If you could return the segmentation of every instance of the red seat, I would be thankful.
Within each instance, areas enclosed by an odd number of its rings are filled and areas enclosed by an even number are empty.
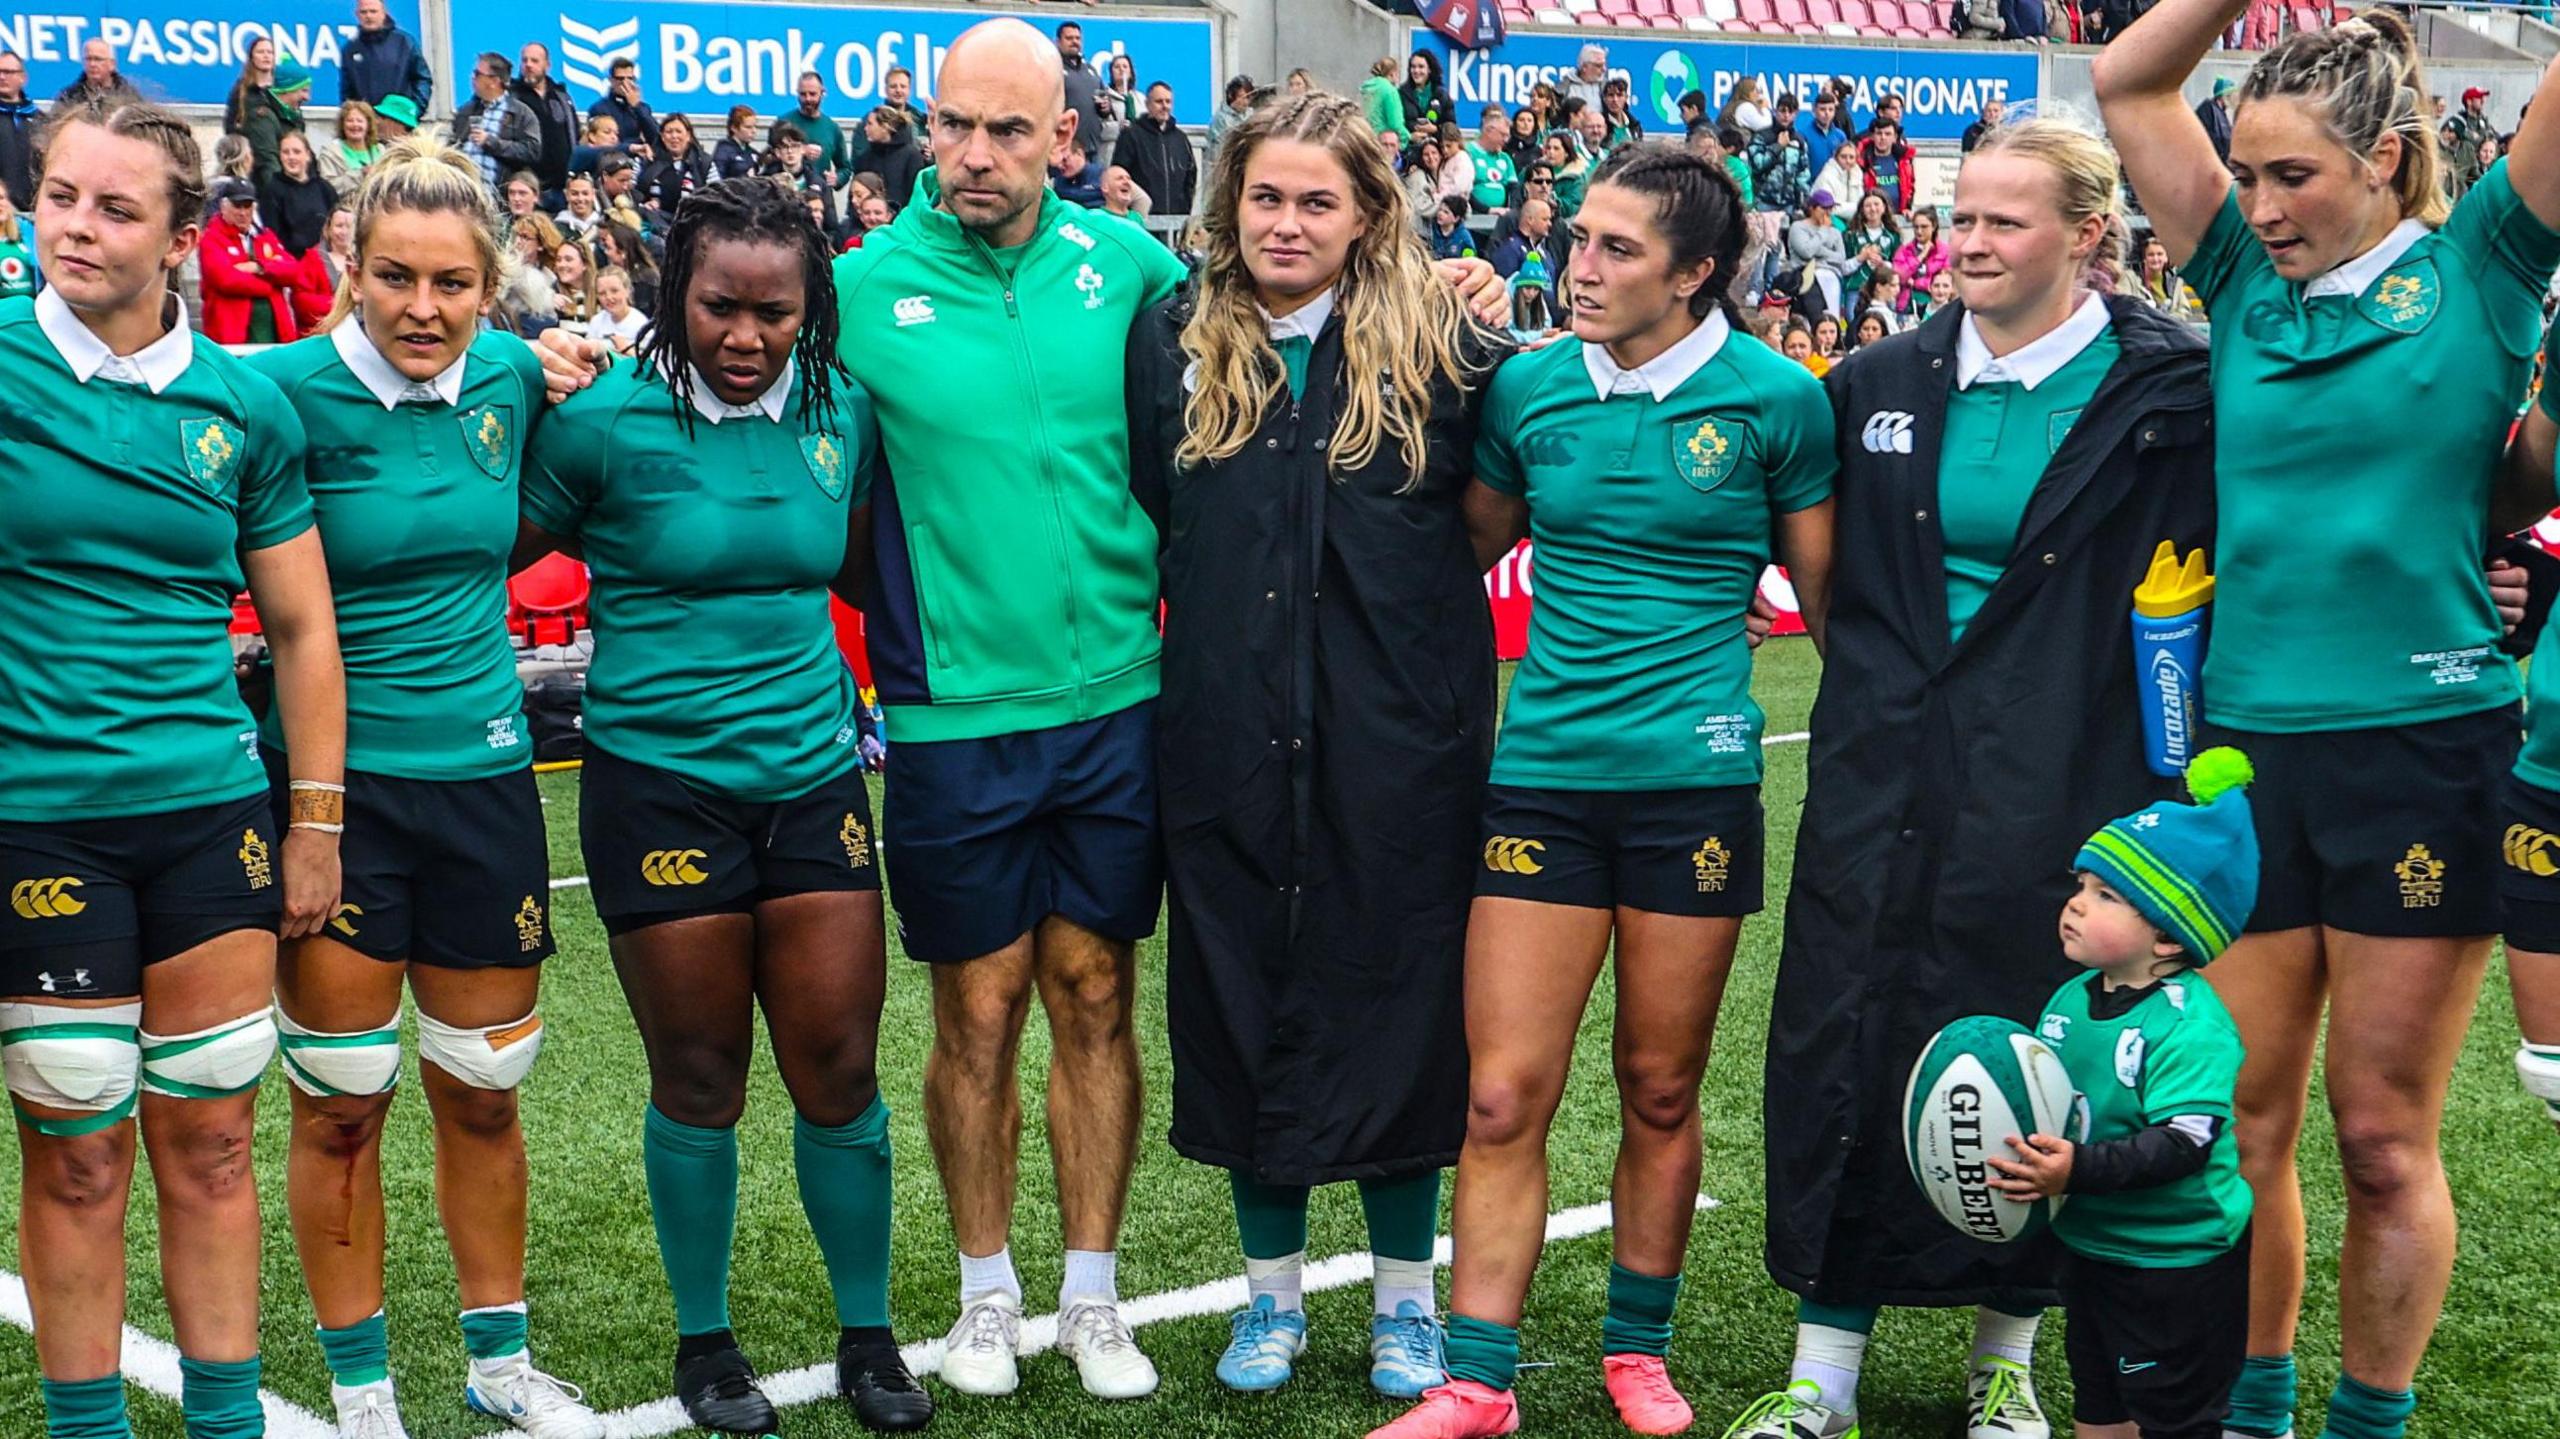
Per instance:
[[[565,555],[553,554],[513,578],[509,583],[510,627],[532,644],[569,644],[578,629],[587,626],[591,579],[587,566]]]
[[[1924,32],[1907,26],[1894,26],[1889,33],[1893,38],[1902,39],[1924,39],[1929,38]]]
[[[234,597],[231,607],[233,617],[228,627],[230,634],[262,634],[262,624],[252,603],[250,595],[244,591]]]
[[[1671,0],[1634,0],[1634,10],[1636,14],[1649,18],[1672,15]]]
[[[1614,17],[1634,13],[1636,8],[1635,0],[1598,0],[1597,13]]]
[[[1873,20],[1866,0],[1836,0],[1836,6],[1841,21],[1855,27],[1863,33],[1873,27]]]
[[[1806,0],[1773,0],[1773,16],[1778,22],[1791,28],[1810,20]]]
[[[1944,8],[1927,0],[1901,0],[1902,25],[1925,33],[1933,28],[1942,26],[1944,22]]]

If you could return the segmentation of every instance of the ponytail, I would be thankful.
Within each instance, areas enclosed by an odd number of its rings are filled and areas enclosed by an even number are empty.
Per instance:
[[[2407,21],[2387,9],[2373,9],[2327,30],[2297,32],[2263,56],[2249,71],[2235,96],[2235,109],[2257,99],[2278,98],[2297,100],[2322,121],[2335,140],[2358,157],[2371,157],[2385,135],[2398,136],[2400,159],[2389,179],[2404,217],[2439,226],[2450,212],[2419,51]]]

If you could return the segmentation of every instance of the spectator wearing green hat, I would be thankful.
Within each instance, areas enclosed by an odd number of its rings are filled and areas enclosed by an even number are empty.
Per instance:
[[[2233,127],[2232,102],[2229,98],[2236,88],[2236,82],[2226,75],[2214,80],[2210,96],[2195,107],[2195,114],[2202,124],[2218,155],[2227,166],[2229,160]]]
[[[307,66],[289,56],[274,58],[267,84],[249,85],[250,77],[244,75],[238,131],[250,145],[253,157],[252,181],[262,186],[280,170],[279,147],[284,134],[304,132],[303,104],[310,98],[311,76]],[[260,39],[252,50],[272,49],[271,41]]]

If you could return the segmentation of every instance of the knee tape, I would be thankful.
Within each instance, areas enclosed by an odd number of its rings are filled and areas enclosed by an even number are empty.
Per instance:
[[[370,1096],[391,1092],[396,1083],[400,1069],[399,1017],[397,1013],[376,1029],[340,1034],[316,1032],[298,1024],[278,1006],[275,1014],[286,1072],[296,1088],[313,1097]]]
[[[271,1011],[264,1010],[188,1035],[157,1035],[146,1031],[140,1034],[142,1085],[146,1091],[168,1097],[207,1099],[232,1097],[256,1088],[277,1050],[277,1035]]]
[[[137,1001],[100,1008],[77,1008],[25,1003],[0,1005],[0,1073],[27,1123],[38,1132],[59,1137],[87,1134],[111,1126],[130,1114],[136,1101],[141,1052],[138,1025],[142,1005]],[[73,1112],[86,1117],[75,1119],[38,1119],[25,1114],[26,1104]]]
[[[2560,1055],[2555,1055],[2549,1048],[2527,1045],[2519,1049],[2516,1056],[2516,1064],[2523,1087],[2529,1095],[2540,1100],[2550,1109],[2556,1118],[2560,1118]]]
[[[433,1062],[455,1078],[472,1087],[493,1091],[513,1090],[520,1085],[540,1052],[544,1029],[537,1010],[510,1024],[484,1028],[456,1028],[420,1012],[420,1058]]]

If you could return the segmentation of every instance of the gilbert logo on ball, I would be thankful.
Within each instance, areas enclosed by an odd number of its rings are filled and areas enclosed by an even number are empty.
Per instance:
[[[2060,1198],[2020,1204],[1995,1191],[1988,1159],[2013,1157],[2006,1139],[2038,1133],[2077,1138],[2076,1093],[2054,1050],[2021,1025],[1999,1017],[1977,1016],[1957,1020],[1932,1037],[1911,1074],[1904,1102],[1906,1153],[1911,1174],[1932,1207],[1963,1232],[1985,1241],[2006,1244],[2043,1230],[2063,1204]]]

